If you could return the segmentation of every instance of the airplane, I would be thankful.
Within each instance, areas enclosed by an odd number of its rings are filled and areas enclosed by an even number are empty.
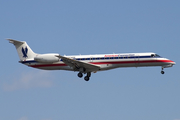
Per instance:
[[[20,61],[19,62],[30,67],[46,70],[63,70],[74,71],[78,72],[77,77],[82,78],[84,73],[86,75],[84,78],[85,81],[89,81],[92,72],[96,73],[98,71],[103,71],[117,68],[126,67],[144,67],[155,66],[159,66],[162,68],[161,73],[162,74],[166,73],[163,71],[165,67],[166,68],[171,67],[176,64],[175,62],[166,58],[164,58],[155,53],[151,52],[145,53],[131,53],[107,54],[87,55],[81,55],[67,56],[65,55],[63,56],[57,53],[39,54],[33,52],[32,50],[25,41],[19,41],[11,39],[6,39],[15,46],[20,59]]]

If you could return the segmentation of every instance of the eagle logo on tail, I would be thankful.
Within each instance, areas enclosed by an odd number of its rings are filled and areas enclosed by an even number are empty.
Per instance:
[[[25,58],[29,57],[27,56],[28,50],[27,45],[25,49],[22,47],[22,50],[23,56]]]

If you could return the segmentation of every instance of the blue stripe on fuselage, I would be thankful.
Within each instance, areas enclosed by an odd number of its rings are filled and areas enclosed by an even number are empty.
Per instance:
[[[157,56],[154,57],[150,56],[125,56],[123,57],[99,57],[85,58],[76,58],[75,60],[81,61],[92,60],[102,60],[115,59],[131,59],[138,58],[136,59],[145,58],[161,58]],[[27,63],[37,63],[39,62],[32,60],[28,60],[30,61],[22,61],[20,62],[24,64]],[[64,61],[62,59],[59,61]]]
[[[22,61],[20,62],[24,64],[27,63],[37,63],[37,61],[31,60],[27,61]]]

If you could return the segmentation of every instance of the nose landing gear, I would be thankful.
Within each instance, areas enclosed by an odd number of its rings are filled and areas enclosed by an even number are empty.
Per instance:
[[[166,73],[162,70],[165,68],[162,67],[161,75],[162,74]]]

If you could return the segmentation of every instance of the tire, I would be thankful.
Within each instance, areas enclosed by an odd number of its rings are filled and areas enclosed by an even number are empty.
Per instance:
[[[87,76],[85,76],[84,79],[85,81],[89,81],[89,77]]]
[[[79,79],[80,78],[84,77],[83,76],[83,75],[80,71],[78,74]]]

